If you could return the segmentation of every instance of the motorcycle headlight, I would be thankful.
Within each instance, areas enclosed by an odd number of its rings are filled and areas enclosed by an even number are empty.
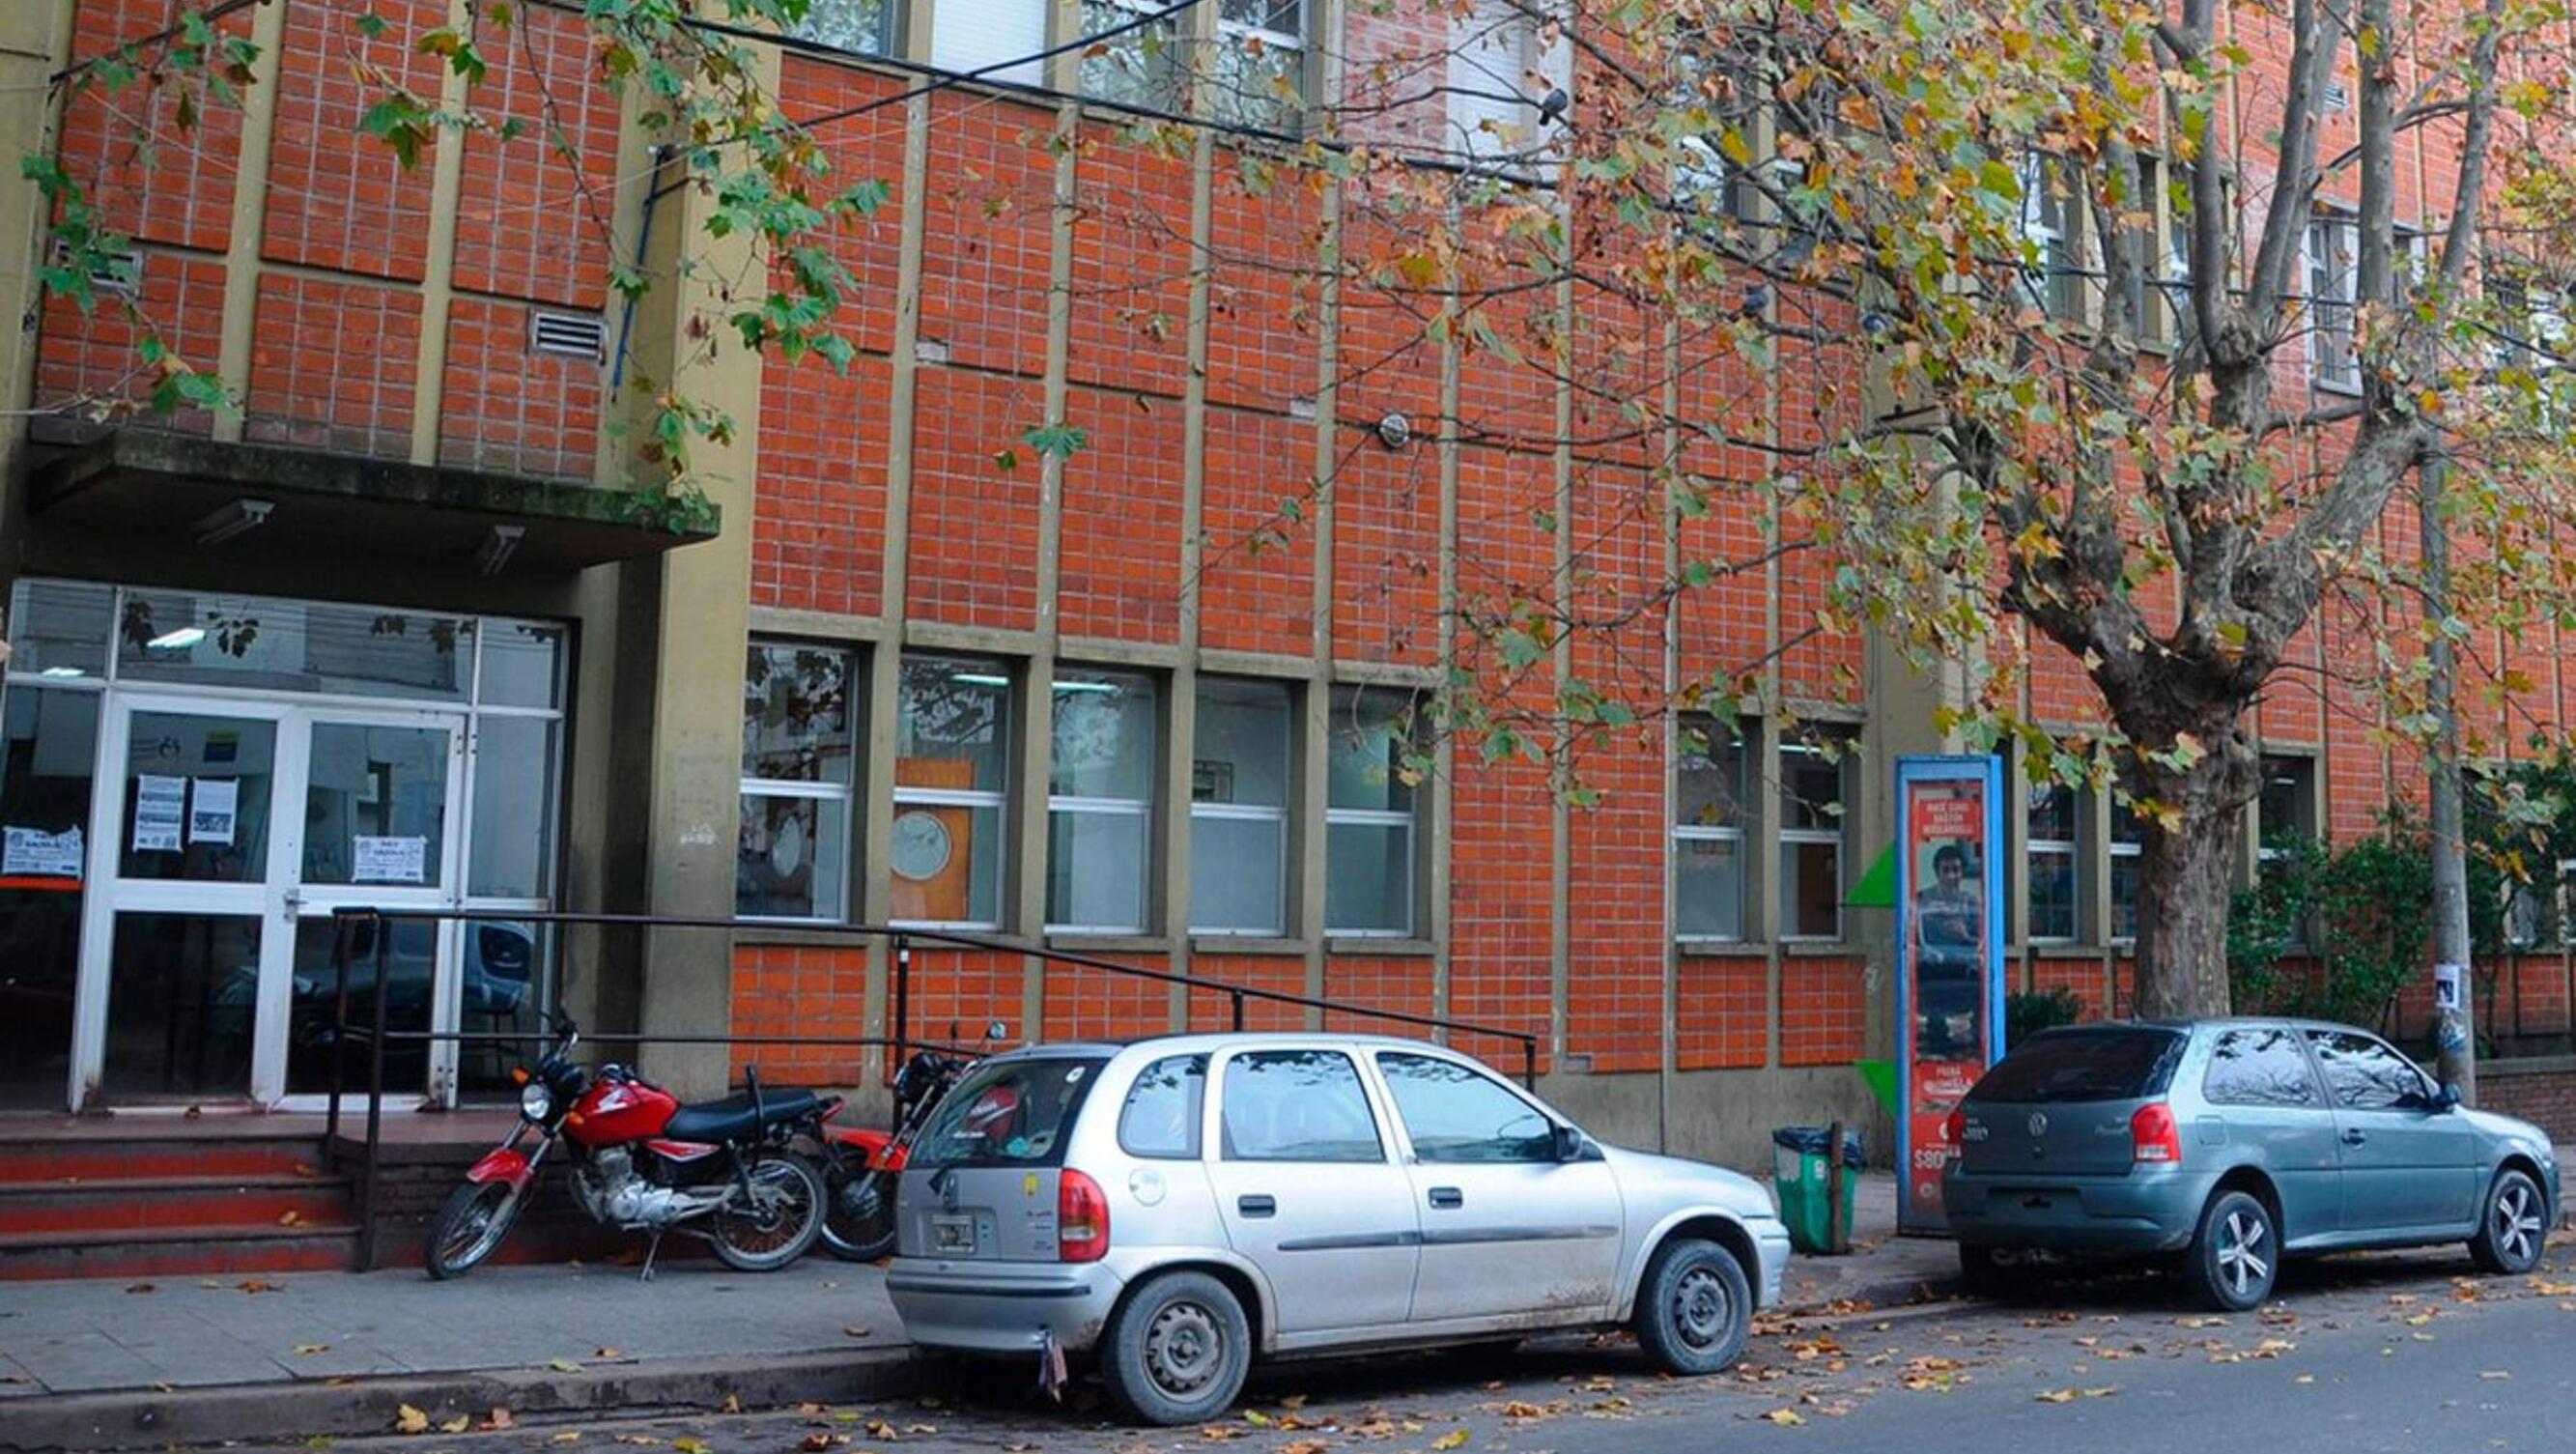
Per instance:
[[[522,1088],[521,1105],[523,1115],[533,1121],[543,1122],[551,1112],[553,1098],[550,1089],[542,1083],[532,1083]]]

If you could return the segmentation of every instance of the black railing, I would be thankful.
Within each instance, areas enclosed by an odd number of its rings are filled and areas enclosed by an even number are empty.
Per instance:
[[[640,930],[736,930],[761,927],[730,918],[543,911],[358,908],[335,909],[332,1069],[326,1139],[336,1152],[348,1082],[348,1046],[354,1037],[367,1042],[366,1129],[360,1180],[358,1270],[375,1268],[386,1050],[396,1044],[541,1045],[553,1037],[546,1031],[445,1031],[388,1028],[386,991],[393,926],[401,924],[490,923]],[[1220,981],[998,939],[943,931],[868,925],[799,926],[798,934],[856,942],[889,941],[892,973],[889,1036],[582,1033],[599,1043],[637,1046],[718,1045],[733,1048],[816,1046],[890,1052],[889,1069],[920,1049],[972,1056],[984,1052],[912,1035],[914,947],[919,944],[1013,956],[1227,997],[1231,1029],[1245,1030],[1247,1005],[1255,1002],[1513,1043],[1519,1048],[1523,1084],[1536,1087],[1537,1034],[1422,1013],[1347,1004],[1323,997]],[[371,926],[373,969],[368,1022],[351,1024],[349,976],[357,930]]]

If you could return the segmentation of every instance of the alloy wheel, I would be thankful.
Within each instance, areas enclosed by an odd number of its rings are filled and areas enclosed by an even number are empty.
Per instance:
[[[2497,1248],[2518,1264],[2536,1257],[2542,1224],[2531,1188],[2520,1179],[2508,1179],[2495,1202],[2492,1214],[2492,1233]]]
[[[1684,1342],[1695,1348],[1706,1348],[1723,1341],[1729,1334],[1733,1317],[1732,1297],[1722,1278],[1706,1267],[1697,1267],[1681,1277],[1674,1291],[1673,1306],[1674,1326]]]
[[[1144,1350],[1146,1371],[1156,1388],[1173,1398],[1185,1400],[1219,1376],[1226,1359],[1225,1338],[1215,1314],[1191,1300],[1178,1300],[1159,1310],[1147,1330]]]
[[[2231,1210],[2224,1221],[2216,1250],[2219,1273],[2240,1300],[2268,1282],[2272,1272],[2268,1252],[2262,1248],[2268,1234],[2261,1218],[2240,1210]]]

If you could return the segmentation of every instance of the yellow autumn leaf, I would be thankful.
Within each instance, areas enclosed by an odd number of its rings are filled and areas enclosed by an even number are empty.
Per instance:
[[[699,1440],[691,1437],[682,1437],[672,1441],[672,1447],[680,1454],[711,1454],[710,1446]]]
[[[1465,1427],[1460,1427],[1433,1441],[1431,1448],[1437,1451],[1455,1450],[1464,1446],[1471,1438],[1471,1431]]]
[[[1785,1406],[1770,1411],[1761,1416],[1765,1420],[1784,1427],[1801,1425],[1806,1422],[1805,1418],[1793,1409]]]
[[[467,1431],[472,1425],[472,1418],[467,1415],[458,1415],[453,1418],[440,1422],[438,1427],[441,1432],[451,1434],[459,1434]]]
[[[2037,1395],[2034,1401],[2055,1404],[2073,1403],[2079,1396],[2078,1391],[2070,1388],[2042,1392]]]
[[[394,1426],[397,1432],[405,1434],[419,1434],[427,1432],[431,1424],[424,1411],[408,1404],[400,1404]]]

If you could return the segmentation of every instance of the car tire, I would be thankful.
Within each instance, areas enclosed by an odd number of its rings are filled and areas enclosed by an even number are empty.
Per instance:
[[[1639,1342],[1656,1366],[1675,1375],[1698,1376],[1721,1372],[1735,1361],[1745,1344],[1753,1314],[1752,1296],[1744,1271],[1733,1255],[1714,1241],[1675,1238],[1656,1251],[1641,1283],[1633,1320]]]
[[[2013,1292],[2012,1268],[2005,1262],[1998,1248],[1989,1245],[1961,1242],[1958,1247],[1961,1286],[1969,1295],[1981,1298],[2002,1298]]]
[[[2206,1206],[2196,1235],[2185,1257],[2184,1272],[2195,1297],[2205,1305],[2223,1312],[2249,1311],[2270,1298],[2280,1266],[2278,1229],[2273,1216],[2260,1200],[2244,1191],[2222,1191]]]
[[[2548,1226],[2546,1197],[2536,1182],[2522,1170],[2507,1168],[2497,1174],[2483,1203],[2480,1227],[2468,1244],[2474,1263],[2489,1274],[2522,1275],[2537,1265],[2545,1248]]]
[[[1250,1324],[1237,1296],[1215,1277],[1199,1272],[1169,1272],[1150,1278],[1130,1294],[1109,1321],[1099,1348],[1100,1374],[1113,1400],[1142,1422],[1166,1427],[1204,1422],[1222,1414],[1234,1401],[1249,1371],[1252,1353]]]

